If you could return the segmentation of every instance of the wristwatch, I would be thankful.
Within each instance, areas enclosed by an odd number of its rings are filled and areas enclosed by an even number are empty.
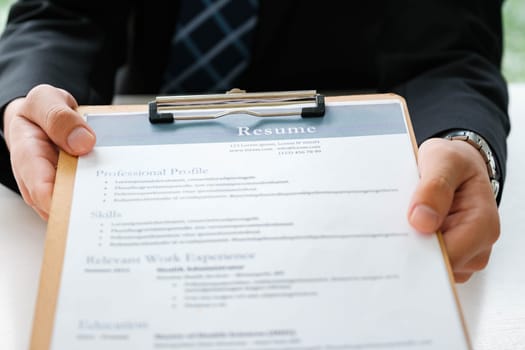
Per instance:
[[[478,150],[482,156],[486,164],[489,177],[492,186],[494,197],[497,198],[499,192],[500,186],[499,177],[499,173],[496,161],[493,153],[489,145],[483,137],[474,132],[465,130],[454,130],[443,135],[442,137],[451,140],[459,140],[466,141]]]

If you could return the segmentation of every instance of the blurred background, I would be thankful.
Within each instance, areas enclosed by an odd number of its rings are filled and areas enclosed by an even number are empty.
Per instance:
[[[505,0],[503,12],[504,20],[505,46],[503,65],[503,72],[508,82],[525,82],[525,0]],[[8,12],[9,7],[15,0],[0,0],[0,31],[3,31]],[[483,2],[488,0],[479,0]]]

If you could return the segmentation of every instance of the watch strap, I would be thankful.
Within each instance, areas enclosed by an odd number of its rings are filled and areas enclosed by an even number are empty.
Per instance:
[[[492,185],[493,192],[495,199],[498,195],[500,186],[499,178],[500,179],[498,167],[494,154],[485,139],[475,132],[467,130],[454,130],[443,135],[442,137],[451,140],[461,140],[467,142],[479,151],[485,162],[491,185]]]

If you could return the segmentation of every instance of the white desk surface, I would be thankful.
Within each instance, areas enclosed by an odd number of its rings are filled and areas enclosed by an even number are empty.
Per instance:
[[[510,89],[511,99],[510,112],[513,129],[508,140],[509,153],[507,167],[507,178],[500,210],[502,225],[502,234],[494,248],[489,265],[485,270],[476,274],[469,282],[457,287],[474,349],[479,350],[510,350],[525,349],[525,221],[520,216],[524,207],[521,202],[525,199],[525,184],[519,180],[524,179],[525,169],[525,157],[521,154],[525,149],[525,84],[513,84]],[[37,292],[43,250],[45,231],[45,224],[19,197],[0,185],[0,349],[20,350],[28,348],[33,313]]]

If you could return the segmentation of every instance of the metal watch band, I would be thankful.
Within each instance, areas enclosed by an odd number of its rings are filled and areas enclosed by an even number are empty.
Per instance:
[[[500,189],[499,174],[495,158],[493,153],[490,147],[486,141],[481,136],[474,132],[465,130],[457,130],[445,134],[442,137],[451,140],[459,140],[466,141],[478,150],[482,156],[486,164],[489,177],[492,186],[493,192],[495,198],[497,197]]]

